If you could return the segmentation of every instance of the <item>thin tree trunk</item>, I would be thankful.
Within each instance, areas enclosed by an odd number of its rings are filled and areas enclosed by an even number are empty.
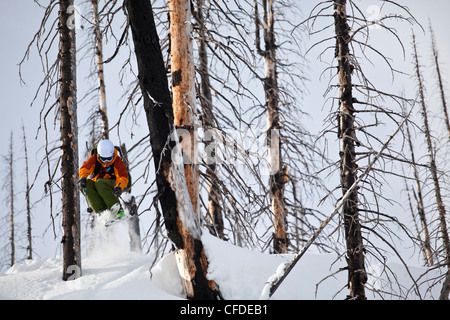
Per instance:
[[[59,99],[60,113],[60,122],[62,158],[61,162],[62,188],[63,238],[62,240],[63,250],[63,280],[70,280],[81,276],[81,257],[80,234],[80,206],[79,191],[77,187],[78,151],[77,107],[76,92],[76,59],[75,28],[69,28],[68,22],[70,17],[74,13],[73,0],[61,0],[60,5],[59,20],[60,42],[59,62],[60,66],[60,95]]]
[[[437,48],[435,41],[434,33],[430,24],[430,29],[432,37],[432,47],[435,64],[436,72],[438,76],[438,81],[442,104],[447,130],[448,137],[450,141],[450,123],[447,106],[444,87],[441,73],[440,69],[439,58]],[[450,246],[450,243],[448,243],[446,252],[447,256],[447,261],[448,269],[447,273],[441,292],[440,299],[444,300],[448,300],[450,292],[450,259],[449,254],[450,254],[448,246]],[[446,226],[441,223],[441,228],[446,227]],[[447,234],[448,239],[448,233],[445,231]],[[444,221],[445,224],[445,218]],[[448,229],[443,229],[444,230]]]
[[[336,56],[338,63],[339,91],[339,124],[338,137],[340,141],[341,187],[344,195],[357,179],[357,166],[355,158],[355,150],[356,138],[354,126],[354,113],[352,91],[352,80],[351,76],[353,68],[350,61],[349,41],[350,39],[350,28],[347,21],[346,6],[346,0],[337,0],[334,4],[335,34],[336,32]],[[358,190],[356,187],[352,192],[348,199],[344,202],[342,211],[343,215],[347,251],[349,299],[366,299],[365,292],[365,284],[367,280],[367,276],[364,263],[364,249],[362,241],[361,227],[359,219],[358,200]]]
[[[25,157],[25,165],[26,187],[26,194],[25,192],[26,202],[27,224],[27,243],[28,241],[27,250],[27,259],[31,260],[32,258],[32,231],[31,220],[30,197],[30,193],[29,176],[29,172],[28,157],[26,139],[25,130],[24,126],[22,126],[23,134],[24,151]]]
[[[433,30],[430,24],[430,29],[432,40],[432,45],[433,55],[435,63],[436,73],[438,77],[438,81],[439,89],[441,95],[441,99],[444,116],[445,121],[449,140],[450,140],[450,121],[448,113],[447,105],[445,96],[445,92],[441,73],[440,69],[439,58]]]
[[[10,256],[10,266],[13,266],[15,263],[15,234],[14,211],[14,175],[13,162],[14,164],[13,157],[13,134],[11,131],[10,140],[10,147],[8,160],[9,160],[9,182],[10,196],[10,247],[11,251]]]
[[[419,88],[420,103],[422,108],[422,113],[424,124],[425,133],[430,162],[430,169],[433,181],[437,207],[438,209],[441,233],[442,234],[443,250],[445,257],[445,263],[448,269],[446,278],[443,285],[439,299],[442,300],[448,300],[450,289],[450,244],[446,220],[446,212],[442,197],[439,181],[433,146],[432,147],[431,135],[429,127],[426,103],[425,102],[424,89],[418,56],[415,36],[413,33],[413,44],[416,74]]]
[[[128,221],[128,235],[130,243],[130,250],[133,252],[142,252],[142,248],[140,232],[140,228],[139,217],[136,211],[135,213]],[[129,166],[128,155],[127,150],[125,144],[122,144],[120,148],[121,148],[121,154],[127,168],[129,177],[129,181],[128,186],[123,190],[130,193],[131,197],[129,204],[131,206],[136,206],[135,199],[131,194],[131,185],[132,181]]]
[[[416,164],[414,151],[412,142],[408,122],[406,126],[408,141],[410,149],[411,155],[411,159],[416,186],[417,192],[416,203],[417,201],[417,211],[422,227],[422,231],[424,235],[423,248],[425,260],[425,264],[429,267],[433,265],[433,258],[429,234],[428,229],[428,225],[425,213],[421,184]]]
[[[150,1],[144,0],[126,0],[125,5],[128,13],[130,25],[132,32],[139,73],[139,81],[144,101],[144,108],[146,113],[156,173],[156,181],[158,192],[156,198],[161,205],[168,236],[177,249],[179,260],[184,261],[188,268],[183,270],[179,267],[187,298],[192,299],[217,299],[220,294],[213,281],[209,281],[206,277],[208,266],[200,236],[202,231],[195,226],[196,217],[191,216],[187,207],[191,207],[192,213],[195,216],[189,196],[185,197],[179,188],[183,187],[187,190],[186,182],[181,172],[175,172],[179,169],[172,160],[172,156],[177,146],[171,139],[174,127],[174,116],[171,98],[163,58],[155,25]],[[192,224],[187,226],[185,221],[189,219]],[[179,77],[183,76],[180,71]]]
[[[97,64],[97,69],[99,88],[99,112],[101,116],[101,131],[102,139],[109,139],[109,129],[107,113],[106,100],[106,93],[104,76],[103,59],[103,55],[102,34],[100,30],[98,11],[98,0],[91,0],[92,4],[93,12],[93,17],[95,40],[95,49]]]
[[[202,106],[205,131],[212,130],[215,126],[215,118],[212,111],[213,107],[210,86],[207,51],[205,35],[205,24],[203,12],[203,8],[204,0],[197,0],[196,5],[197,9],[195,13],[195,17],[199,25],[198,56],[199,56],[200,92],[201,92],[200,101]],[[208,184],[208,210],[213,228],[213,234],[224,240],[224,225],[222,209],[221,205],[222,201],[216,174],[216,144],[214,135],[210,135],[209,142],[205,147],[206,153],[206,173]]]
[[[280,122],[279,95],[277,80],[276,46],[275,42],[274,23],[273,0],[263,0],[263,16],[264,36],[265,50],[259,49],[259,32],[260,24],[258,14],[258,5],[256,0],[255,1],[256,36],[257,50],[264,57],[265,75],[264,87],[266,98],[267,120],[267,142],[269,157],[269,165],[270,171],[269,182],[271,206],[273,217],[274,234],[273,241],[274,252],[279,253],[286,253],[288,243],[286,231],[286,205],[284,199],[284,185],[287,181],[287,169],[283,167],[281,156]]]

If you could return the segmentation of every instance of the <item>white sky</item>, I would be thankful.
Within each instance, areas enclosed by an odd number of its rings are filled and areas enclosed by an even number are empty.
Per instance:
[[[18,71],[18,65],[24,54],[28,44],[39,27],[43,12],[32,0],[24,0],[16,1],[0,0],[0,40],[1,44],[0,59],[0,103],[3,121],[0,127],[0,156],[8,153],[10,132],[14,131],[15,159],[22,158],[21,126],[23,121],[26,127],[31,167],[31,175],[34,175],[36,167],[42,157],[43,136],[41,131],[37,141],[34,140],[39,123],[39,114],[41,107],[41,99],[37,101],[33,107],[29,107],[43,74],[34,48],[30,61],[25,63],[23,70],[23,77],[28,85],[20,85]],[[435,32],[444,73],[447,77],[447,84],[450,89],[450,37],[450,20],[448,16],[450,9],[450,0],[409,0],[399,2],[408,6],[414,15],[428,32],[428,21],[431,20]],[[36,251],[40,255],[53,255],[60,239],[52,243],[52,239],[43,241],[39,240],[44,229],[35,227],[34,231]],[[411,72],[409,62],[410,57],[411,27],[407,25],[399,30],[399,36],[403,38],[404,44],[407,51],[406,55],[407,61],[403,62],[401,57],[394,58],[394,64],[399,62],[405,72]],[[315,101],[322,98],[322,94],[327,85],[326,80],[319,83],[319,75],[311,73],[307,75],[311,80],[310,94],[304,101]],[[119,101],[122,90],[114,91],[115,73],[106,71],[106,77],[110,84],[107,86],[108,108],[116,104],[120,107]],[[21,168],[16,168],[16,210],[23,210],[23,174]],[[429,65],[431,61],[429,55],[430,40],[416,28],[424,65]],[[319,72],[324,69],[324,64],[314,60],[315,50],[308,57],[311,61],[310,70]],[[0,214],[0,219],[9,212],[8,206],[2,202],[7,194],[2,190],[0,194],[0,207],[5,214]],[[359,0],[355,2],[363,9],[382,2],[374,0],[367,1]],[[78,86],[78,99],[84,95],[83,88],[84,76],[79,71]],[[34,220],[40,220],[45,221],[44,225],[48,225],[48,212],[34,213]],[[414,90],[414,80],[407,83],[393,84],[401,89]],[[304,0],[305,5],[304,14],[308,14],[311,6],[319,1]],[[382,47],[392,47],[398,51],[398,45],[389,43],[378,43]],[[36,190],[32,200],[35,201],[41,197],[41,192]],[[374,70],[374,77],[380,79],[386,77],[384,73],[377,74]],[[37,188],[42,188],[45,176],[37,184]],[[433,90],[433,77],[426,80]],[[84,147],[85,136],[80,136],[80,144]],[[311,109],[307,111],[314,117],[314,113]],[[107,58],[112,53],[106,53]],[[49,116],[51,122],[54,116]],[[80,154],[80,161],[84,158]],[[377,37],[374,31],[372,36]],[[380,42],[385,38],[380,37]],[[0,243],[0,248],[5,244]],[[58,121],[55,127],[59,127]],[[387,81],[391,83],[390,77]],[[391,36],[390,41],[394,42]]]

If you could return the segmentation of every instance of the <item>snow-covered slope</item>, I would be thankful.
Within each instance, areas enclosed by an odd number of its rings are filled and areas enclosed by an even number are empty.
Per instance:
[[[164,300],[183,299],[183,292],[174,256],[171,252],[166,255],[150,270],[154,257],[136,253],[129,252],[126,237],[123,231],[124,225],[117,225],[106,233],[98,229],[91,250],[82,258],[82,277],[71,281],[62,281],[62,257],[37,259],[18,264],[0,275],[0,299],[153,299]],[[209,278],[216,281],[225,299],[258,299],[266,281],[276,270],[279,265],[290,260],[293,255],[270,255],[235,246],[211,236],[204,231],[202,238],[209,263]],[[347,272],[340,272],[333,276],[327,277],[334,271],[344,266],[344,261],[336,261],[335,255],[309,253],[302,258],[272,298],[277,299],[344,299],[347,292],[345,287]],[[386,284],[386,290],[400,291],[410,299],[419,299],[412,291],[408,293],[412,282],[407,274],[401,270],[399,265],[394,264],[391,268],[398,269],[398,277],[404,288],[396,288],[390,283],[384,281],[385,277],[376,277],[382,270],[381,266],[371,266],[369,271],[373,274],[369,279],[369,285],[379,289]],[[386,293],[382,298],[393,299],[399,298]],[[424,270],[420,268],[413,268],[419,276]],[[429,299],[434,297],[428,294],[421,297]],[[382,297],[367,295],[370,299]],[[439,290],[441,286],[436,286],[435,291]]]
[[[82,260],[82,276],[75,280],[69,281],[61,281],[63,264],[61,257],[42,259],[36,259],[15,265],[0,276],[0,299],[178,299],[171,290],[172,284],[164,278],[165,273],[176,273],[176,265],[171,266],[167,260],[161,262],[167,270],[156,271],[154,278],[151,282],[149,268],[154,258],[141,254],[129,252],[126,238],[119,228],[124,226],[117,225],[108,230],[109,234],[96,235],[94,245]],[[164,288],[164,283],[171,287]],[[158,279],[160,272],[162,281]],[[161,289],[157,285],[161,283]]]

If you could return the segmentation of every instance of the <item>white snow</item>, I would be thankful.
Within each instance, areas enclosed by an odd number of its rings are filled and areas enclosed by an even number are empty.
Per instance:
[[[82,276],[72,281],[62,281],[62,258],[58,257],[32,260],[17,264],[0,275],[0,299],[36,299],[40,300],[57,299],[99,299],[126,299],[167,300],[184,299],[183,290],[177,268],[174,253],[168,253],[151,268],[155,256],[129,252],[124,224],[119,224],[107,230],[97,228],[91,249],[82,257]],[[235,246],[212,236],[207,232],[203,232],[202,238],[209,263],[208,277],[218,284],[224,298],[228,300],[255,300],[260,298],[266,283],[271,276],[279,276],[286,264],[294,255],[271,255]],[[347,293],[345,286],[347,275],[345,271],[332,276],[328,276],[345,265],[344,261],[336,260],[335,254],[322,254],[306,253],[294,268],[271,299],[344,299]],[[369,299],[399,299],[395,294],[399,292],[409,299],[419,299],[411,287],[412,281],[397,263],[389,266],[398,272],[398,278],[403,287],[399,288],[386,281],[387,277],[380,274],[383,269],[380,265],[370,266],[369,271],[374,275],[369,278],[369,285],[389,292],[381,296],[368,294]],[[437,284],[431,293],[426,291],[426,286],[420,299],[435,299],[441,286]],[[411,268],[418,276],[424,272],[425,268]],[[430,273],[428,277],[432,278],[435,274]]]
[[[180,219],[190,234],[196,239],[200,239],[202,231],[191,200],[187,186],[183,163],[183,156],[181,152],[181,146],[179,142],[179,138],[176,130],[174,130],[172,138],[176,143],[175,148],[171,151],[172,163],[169,172],[168,180],[175,193],[177,200],[177,205]]]

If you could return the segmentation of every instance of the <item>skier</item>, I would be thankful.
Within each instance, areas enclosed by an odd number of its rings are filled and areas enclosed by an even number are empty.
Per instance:
[[[94,147],[89,158],[83,163],[79,170],[79,181],[82,191],[85,195],[90,206],[97,214],[101,215],[105,210],[109,210],[112,214],[108,221],[118,220],[126,216],[119,200],[122,190],[128,185],[128,172],[123,160],[119,157],[118,152],[110,140],[101,140],[96,148]],[[88,179],[89,175],[92,178]]]

